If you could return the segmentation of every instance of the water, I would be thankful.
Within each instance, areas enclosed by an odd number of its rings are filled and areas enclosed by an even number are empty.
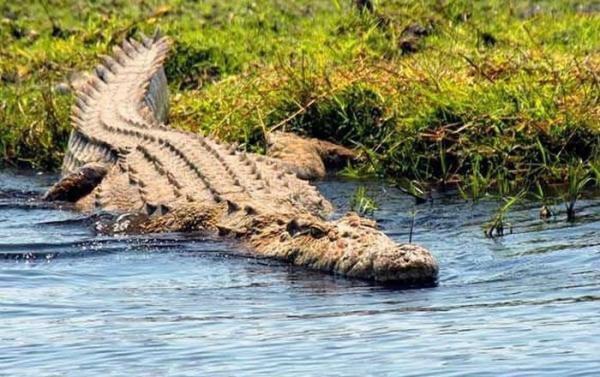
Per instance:
[[[580,201],[579,221],[569,225],[561,217],[546,224],[537,219],[537,206],[518,208],[508,220],[513,223],[513,233],[499,240],[484,239],[482,228],[497,204],[485,203],[474,206],[451,198],[419,206],[414,239],[433,251],[441,266],[439,287],[401,291],[294,268],[284,264],[242,257],[235,253],[235,246],[194,235],[171,234],[158,237],[102,237],[93,235],[89,220],[80,214],[42,205],[32,200],[54,177],[0,174],[0,375],[5,376],[122,376],[241,376],[270,375],[280,376],[519,375],[597,375],[600,364],[600,201]],[[407,241],[412,201],[397,191],[372,182],[368,188],[382,208],[375,214],[387,233],[399,241]],[[332,181],[320,184],[324,193],[343,211],[357,183]]]

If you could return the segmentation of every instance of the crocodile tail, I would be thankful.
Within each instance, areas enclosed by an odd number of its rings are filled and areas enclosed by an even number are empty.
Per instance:
[[[71,173],[88,163],[97,163],[112,164],[116,162],[119,152],[111,149],[107,144],[95,139],[92,132],[87,132],[87,126],[97,114],[97,101],[111,78],[121,69],[136,56],[152,49],[156,52],[149,63],[143,68],[145,77],[142,81],[143,98],[138,97],[133,103],[137,108],[137,112],[144,118],[146,126],[161,127],[167,122],[169,105],[168,100],[168,87],[163,65],[169,49],[169,40],[158,31],[151,37],[142,36],[140,41],[133,39],[125,40],[121,46],[114,47],[112,56],[101,56],[102,62],[89,74],[87,80],[75,91],[75,101],[71,113],[72,130],[63,162],[62,171],[63,177]],[[132,94],[133,98],[138,95],[139,91]]]
[[[167,39],[163,36],[158,28],[153,37],[151,38],[142,35],[142,42],[144,47],[149,48],[155,43],[163,44],[165,45],[164,52],[160,57],[162,58],[154,64],[155,72],[149,81],[147,91],[144,98],[144,102],[154,119],[160,124],[165,124],[168,122],[169,104],[169,95],[167,81],[163,65],[163,62],[166,57],[169,43]]]
[[[141,41],[132,38],[123,42],[122,46],[113,48],[115,59],[120,62],[123,63],[137,55],[148,51],[152,49],[158,51],[143,69],[147,70],[146,74],[146,78],[142,80],[145,93],[143,98],[138,105],[138,111],[151,126],[159,127],[168,122],[169,101],[167,80],[164,69],[163,64],[167,56],[170,45],[170,41],[157,29],[152,38],[141,34]]]

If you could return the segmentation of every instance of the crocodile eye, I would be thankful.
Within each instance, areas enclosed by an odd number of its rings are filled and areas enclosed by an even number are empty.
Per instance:
[[[300,227],[296,219],[293,219],[288,223],[286,227],[286,231],[292,236],[294,236],[300,232]]]
[[[327,233],[324,229],[317,227],[310,227],[310,234],[315,238],[321,238],[328,234]]]
[[[294,219],[288,223],[286,227],[286,231],[293,237],[301,235],[310,235],[315,238],[320,238],[328,234],[322,227]]]

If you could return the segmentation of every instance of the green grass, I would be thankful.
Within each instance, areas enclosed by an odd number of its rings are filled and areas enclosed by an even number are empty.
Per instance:
[[[350,209],[362,215],[373,215],[374,211],[378,209],[378,206],[374,199],[368,195],[365,187],[361,185],[357,187],[350,200]]]
[[[384,177],[414,192],[458,187],[463,195],[476,200],[487,193],[508,195],[523,191],[538,192],[538,186],[568,194],[574,172],[587,187],[600,185],[600,4],[584,0],[527,1],[405,0],[375,1],[375,13],[355,9],[349,0],[251,1],[150,1],[97,0],[93,2],[49,0],[26,6],[16,2],[0,4],[2,46],[0,52],[0,157],[4,165],[26,165],[48,170],[59,167],[69,130],[68,115],[72,94],[59,94],[55,86],[96,65],[98,55],[109,52],[111,45],[140,32],[150,34],[158,26],[174,40],[173,52],[166,66],[172,94],[171,124],[176,127],[242,143],[247,149],[260,152],[264,147],[264,133],[271,128],[291,130],[360,148],[365,157],[364,164],[346,169],[346,175]]]

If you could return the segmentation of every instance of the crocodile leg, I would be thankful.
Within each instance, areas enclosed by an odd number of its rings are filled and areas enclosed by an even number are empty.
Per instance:
[[[279,161],[282,167],[295,174],[301,179],[310,180],[317,180],[325,177],[327,170],[339,168],[346,165],[349,162],[357,159],[357,153],[345,147],[329,142],[312,138],[306,138],[287,132],[272,132],[267,137],[268,148],[267,155]]]
[[[43,197],[43,200],[50,201],[62,201],[75,202],[92,192],[101,182],[109,171],[105,164],[97,163],[88,163],[63,177],[48,190]]]

